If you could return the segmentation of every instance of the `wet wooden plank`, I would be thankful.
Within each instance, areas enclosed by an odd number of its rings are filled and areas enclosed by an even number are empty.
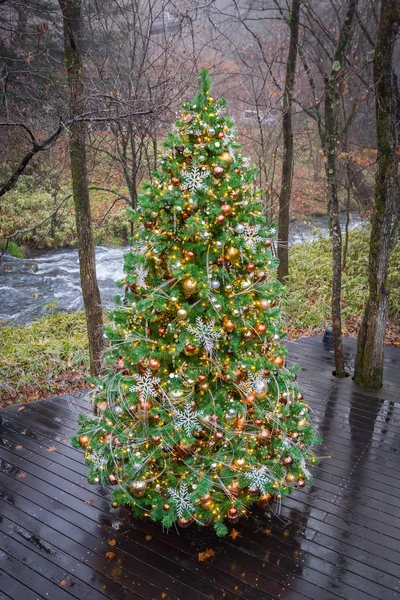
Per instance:
[[[297,490],[269,515],[255,509],[249,519],[236,525],[237,537],[218,539],[209,528],[164,532],[159,525],[132,517],[128,508],[112,509],[107,489],[87,484],[83,453],[71,447],[69,439],[76,429],[78,413],[92,411],[87,390],[26,405],[21,412],[14,406],[1,412],[0,445],[1,558],[0,563],[0,600],[68,599],[107,600],[203,600],[207,598],[233,600],[388,600],[397,597],[400,573],[400,349],[388,348],[385,358],[385,386],[377,392],[360,390],[350,379],[338,380],[332,376],[333,355],[323,347],[320,336],[289,343],[288,364],[298,363],[303,367],[299,381],[324,440],[317,452],[324,457],[314,469],[314,483],[310,489]],[[355,341],[345,339],[346,361],[350,366],[354,360]],[[198,554],[207,548],[213,549],[215,555],[204,563],[198,561]],[[112,560],[107,559],[107,550],[116,553]]]

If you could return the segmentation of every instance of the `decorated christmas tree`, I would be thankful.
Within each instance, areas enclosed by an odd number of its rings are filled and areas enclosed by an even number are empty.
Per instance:
[[[159,169],[140,195],[140,225],[125,259],[125,295],[118,300],[106,331],[109,344],[106,354],[107,373],[95,382],[94,399],[98,412],[96,416],[80,416],[81,428],[73,442],[84,448],[90,482],[113,486],[114,505],[131,505],[134,514],[160,521],[164,526],[197,524],[214,526],[219,536],[227,533],[227,525],[250,513],[254,504],[266,510],[294,487],[304,487],[311,476],[306,464],[315,460],[310,446],[316,441],[307,407],[296,384],[295,370],[286,367],[277,299],[281,288],[276,278],[277,263],[271,240],[275,230],[267,225],[262,211],[261,192],[254,185],[256,172],[240,154],[232,119],[225,115],[226,101],[211,98],[209,74],[201,71],[201,88],[191,103],[186,103],[166,143]]]

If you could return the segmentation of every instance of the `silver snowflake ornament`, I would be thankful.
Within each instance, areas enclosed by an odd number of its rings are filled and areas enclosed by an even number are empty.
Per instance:
[[[193,411],[191,407],[188,404],[183,411],[177,411],[174,417],[173,421],[176,428],[183,428],[187,436],[191,435],[193,431],[198,431],[202,429],[202,425],[199,421],[199,417],[203,415],[203,411]]]
[[[267,489],[270,485],[273,479],[268,473],[267,468],[264,466],[258,467],[260,468],[253,467],[250,472],[245,475],[249,483],[249,486],[255,487],[263,494],[267,494]]]
[[[265,239],[258,235],[261,227],[260,225],[251,226],[247,224],[245,227],[244,236],[245,240],[245,244],[247,248],[254,250],[257,245]]]
[[[91,462],[93,467],[97,470],[101,469],[107,462],[107,460],[102,453],[94,451],[87,457],[90,462]]]
[[[221,336],[221,331],[214,331],[215,322],[213,319],[208,322],[204,322],[201,317],[197,317],[196,322],[196,326],[189,325],[188,329],[196,338],[199,342],[203,344],[205,348],[207,353],[209,354],[213,351],[215,344]]]
[[[129,391],[133,393],[134,392],[138,392],[145,400],[156,397],[158,394],[157,387],[160,382],[159,378],[153,376],[153,375],[149,368],[144,375],[136,374],[134,376],[137,384],[132,385]]]
[[[268,379],[267,379],[264,374],[262,370],[257,373],[250,372],[245,380],[239,384],[239,388],[246,393],[250,391],[250,390],[258,393],[265,389],[265,388],[268,383]]]
[[[144,265],[139,265],[135,267],[136,280],[136,284],[138,288],[147,289],[148,287],[146,282],[146,278],[148,274],[149,271],[142,266]]]
[[[179,490],[172,488],[168,488],[171,498],[176,507],[178,517],[182,517],[185,510],[191,514],[195,511],[195,508],[191,501],[189,493],[187,484],[181,484]]]
[[[180,187],[181,190],[185,190],[187,189],[192,193],[196,191],[208,189],[204,181],[209,175],[211,173],[206,169],[200,169],[197,164],[193,164],[190,171],[186,170],[187,169],[182,170],[181,176],[183,182]]]

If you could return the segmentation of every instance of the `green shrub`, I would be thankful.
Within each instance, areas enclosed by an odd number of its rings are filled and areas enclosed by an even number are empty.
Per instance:
[[[290,274],[282,304],[283,315],[286,326],[291,329],[295,328],[321,330],[331,322],[330,309],[332,271],[331,256],[331,241],[328,237],[296,245],[290,249]],[[361,320],[368,294],[368,283],[367,279],[370,229],[366,227],[356,229],[350,232],[346,268],[342,275],[342,314],[344,322],[357,325]],[[389,304],[390,316],[396,325],[400,325],[400,244],[398,244],[391,257],[388,282],[391,291]]]

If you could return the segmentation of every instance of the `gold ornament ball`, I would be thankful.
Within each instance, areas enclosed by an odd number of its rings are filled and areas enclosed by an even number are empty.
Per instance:
[[[228,151],[223,151],[218,157],[218,161],[222,163],[224,166],[229,167],[231,166],[233,162],[233,158],[232,157]]]
[[[226,317],[225,316],[222,322],[222,327],[224,331],[230,333],[234,331],[236,329],[237,325],[229,319]]]
[[[183,288],[185,293],[189,295],[194,295],[197,291],[197,282],[193,279],[189,277],[190,278],[186,278],[183,282]]]
[[[187,318],[188,314],[188,313],[185,309],[181,308],[182,309],[178,309],[177,314],[178,319],[181,320],[185,320]]]
[[[274,362],[277,366],[279,368],[283,367],[285,361],[283,357],[278,356],[274,361]]]
[[[262,310],[265,311],[270,309],[271,307],[271,301],[266,299],[262,299],[257,302],[257,306]]]
[[[241,468],[242,467],[246,464],[246,462],[244,458],[239,458],[234,461],[234,462],[236,466]]]
[[[168,511],[170,509],[170,505],[167,503],[166,502],[163,506],[163,510],[166,511]]]
[[[233,263],[239,260],[240,253],[238,249],[233,246],[228,246],[230,247],[226,249],[224,254],[225,260],[229,260],[229,262]]]
[[[208,382],[203,382],[199,384],[199,389],[204,392],[208,391],[209,390],[209,386]]]
[[[285,481],[291,483],[295,481],[296,481],[296,477],[291,473],[288,473],[285,478]]]
[[[135,482],[131,485],[130,490],[133,496],[137,498],[139,498],[143,497],[147,487],[147,483],[144,481],[137,481],[139,482]]]
[[[87,448],[89,444],[90,440],[89,436],[85,435],[81,435],[80,437],[79,435],[78,441],[81,447],[83,448]]]
[[[307,426],[308,420],[304,418],[298,421],[298,427],[301,428],[305,426],[306,424]]]

